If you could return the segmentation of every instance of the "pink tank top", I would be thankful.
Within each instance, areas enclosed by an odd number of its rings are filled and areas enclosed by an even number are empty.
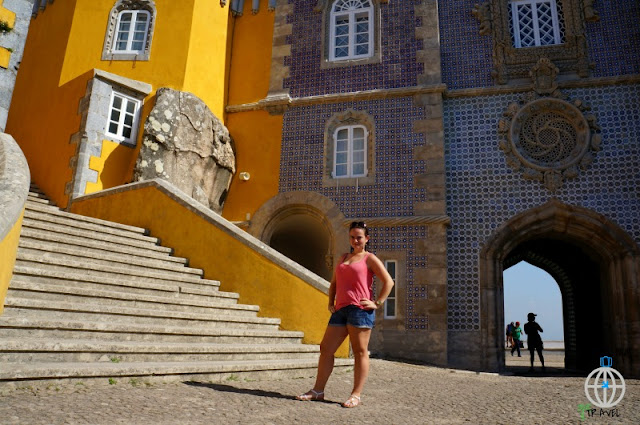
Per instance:
[[[349,305],[355,305],[361,308],[360,301],[363,297],[372,301],[373,295],[372,287],[374,274],[367,266],[367,259],[370,253],[367,253],[362,260],[349,264],[340,263],[336,269],[336,300],[335,309],[338,310]]]

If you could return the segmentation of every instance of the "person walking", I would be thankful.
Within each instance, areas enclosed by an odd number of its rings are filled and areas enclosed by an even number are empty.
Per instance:
[[[530,312],[528,315],[528,322],[524,326],[524,330],[528,337],[527,342],[527,346],[530,353],[530,363],[531,365],[529,371],[534,372],[534,352],[537,351],[539,359],[541,363],[543,372],[545,371],[544,358],[542,353],[543,347],[543,342],[539,332],[543,332],[543,330],[535,320],[536,314]]]
[[[520,327],[520,322],[516,321],[515,326],[512,331],[513,344],[511,350],[511,356],[517,349],[518,357],[521,357],[521,350],[520,352],[521,345],[521,341],[520,341],[522,330]]]
[[[296,399],[305,401],[316,400],[324,400],[324,392],[326,384],[333,370],[335,353],[347,336],[350,340],[355,362],[354,367],[354,384],[350,396],[341,406],[348,408],[357,407],[361,402],[361,396],[369,371],[369,354],[368,347],[375,316],[375,310],[382,305],[391,292],[394,282],[381,261],[373,254],[365,250],[369,239],[368,228],[364,222],[352,222],[349,228],[349,238],[352,252],[341,255],[330,283],[328,308],[331,314],[320,348],[320,354],[315,385],[306,393],[296,396]],[[381,289],[376,302],[373,298],[373,278],[375,274],[381,282]]]
[[[512,336],[513,328],[515,327],[514,322],[512,322],[506,326],[506,338],[507,348],[512,348],[513,346],[513,340]]]

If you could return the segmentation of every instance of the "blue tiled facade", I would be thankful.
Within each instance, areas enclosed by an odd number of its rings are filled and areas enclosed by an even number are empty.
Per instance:
[[[459,0],[455,1],[440,1],[439,6],[441,41],[442,69],[443,81],[450,90],[493,86],[491,72],[493,68],[493,41],[491,36],[479,34],[479,23],[471,12],[478,0]],[[586,22],[586,33],[588,48],[588,60],[595,65],[591,76],[602,77],[640,73],[640,3],[636,0],[596,1],[596,8],[600,17],[599,22]]]
[[[523,92],[509,93],[509,85],[502,86],[498,95],[491,75],[494,66],[492,37],[479,35],[479,23],[471,12],[478,0],[438,1],[440,55],[442,82],[446,84],[442,107],[444,130],[444,170],[446,178],[446,213],[451,221],[446,240],[446,330],[451,341],[461,338],[459,332],[471,332],[478,336],[482,332],[479,265],[480,248],[498,228],[518,214],[540,206],[553,198],[570,205],[580,206],[603,215],[640,243],[640,113],[640,83],[583,79],[585,88],[561,89],[570,100],[580,99],[589,104],[600,128],[602,147],[592,164],[553,193],[538,181],[529,180],[507,166],[505,155],[499,148],[498,123],[509,104],[522,98]],[[411,217],[419,214],[417,206],[428,204],[432,187],[416,186],[416,177],[429,174],[425,161],[416,160],[416,152],[426,151],[427,140],[436,147],[438,129],[430,135],[414,132],[416,122],[429,123],[440,118],[438,107],[423,106],[413,97],[382,97],[375,99],[324,102],[315,99],[304,106],[292,105],[283,116],[279,192],[308,191],[319,193],[330,199],[346,217]],[[392,1],[379,5],[381,28],[381,61],[341,66],[323,64],[323,14],[313,11],[316,0],[290,1],[294,11],[286,17],[293,30],[288,39],[292,52],[283,62],[290,70],[282,85],[294,99],[332,94],[414,87],[418,85],[424,71],[420,52],[428,43],[416,36],[416,29],[425,23],[414,15],[422,1]],[[640,74],[640,1],[622,0],[614,2],[595,2],[601,21],[586,23],[588,62],[595,62],[590,78]],[[325,129],[330,118],[351,109],[365,112],[373,118],[375,135],[375,183],[362,185],[325,184]],[[429,242],[429,225],[377,227],[372,230],[371,251],[402,251],[406,257],[405,281],[402,296],[406,306],[404,326],[406,330],[431,330],[428,314],[424,314],[425,282],[415,277],[431,266],[433,260],[417,247]],[[474,96],[471,91],[455,93],[460,89],[480,89]]]
[[[562,91],[572,99],[581,99],[591,105],[591,111],[598,119],[603,140],[602,151],[598,152],[592,165],[573,180],[569,180],[554,194],[545,188],[541,182],[524,179],[521,174],[510,169],[506,164],[503,152],[498,148],[497,123],[508,104],[518,100],[518,94],[445,100],[445,128],[447,191],[447,213],[452,218],[448,236],[449,330],[478,330],[480,314],[478,287],[478,260],[481,246],[497,228],[517,214],[543,204],[553,197],[567,204],[581,206],[600,213],[618,225],[640,243],[640,198],[638,191],[640,184],[640,85],[621,86],[567,90]]]
[[[592,76],[601,77],[640,73],[640,0],[618,0],[614,1],[596,1],[596,8],[599,12],[600,22],[587,23],[586,33],[589,49],[589,61],[595,65]]]
[[[395,98],[319,105],[291,108],[284,116],[280,172],[280,192],[304,190],[318,192],[332,200],[346,217],[397,217],[414,215],[414,204],[425,200],[424,189],[414,188],[414,177],[425,172],[424,161],[413,161],[413,149],[424,142],[422,136],[411,131],[413,121],[424,118],[424,109],[414,106],[412,98]],[[373,185],[340,186],[340,179],[335,180],[336,186],[326,187],[322,185],[325,125],[331,116],[348,109],[365,111],[373,117],[375,123],[376,181]],[[373,251],[405,251],[407,256],[406,325],[408,329],[425,329],[427,319],[413,314],[414,299],[425,297],[424,287],[413,287],[413,269],[426,266],[427,258],[415,253],[415,241],[426,237],[426,226],[400,226],[396,227],[378,227],[372,230],[369,248]]]
[[[492,56],[492,50],[493,46],[491,37],[479,35],[479,23],[471,12],[478,0],[457,0],[455,1],[442,1],[438,2],[440,22],[440,32],[442,75],[443,82],[447,85],[448,89],[459,89],[475,87],[484,87],[493,85],[491,71],[493,67]]]
[[[292,97],[310,96],[331,93],[343,93],[366,90],[415,86],[417,82],[417,75],[423,72],[421,64],[416,63],[416,52],[420,46],[415,36],[416,19],[414,15],[414,1],[395,1],[380,5],[381,27],[382,35],[381,39],[382,59],[381,63],[375,63],[322,69],[321,64],[322,50],[325,46],[322,38],[323,30],[323,13],[313,11],[317,0],[301,0],[294,2],[294,10],[289,20],[293,27],[291,41],[291,56],[285,59],[285,65],[290,66],[290,77],[284,80],[284,87],[289,89]],[[391,67],[402,71],[391,72]]]

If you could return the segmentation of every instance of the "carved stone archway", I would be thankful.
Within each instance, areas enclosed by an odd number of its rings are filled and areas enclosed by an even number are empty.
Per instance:
[[[574,320],[577,333],[577,348],[573,354],[583,355],[581,341],[585,335],[597,335],[595,342],[598,352],[589,353],[592,357],[596,354],[613,356],[618,370],[626,376],[640,376],[640,309],[638,305],[640,274],[640,250],[636,242],[618,226],[607,218],[588,209],[568,205],[556,200],[551,200],[545,204],[519,214],[496,230],[483,246],[480,257],[481,322],[483,369],[498,371],[504,367],[503,298],[503,270],[511,264],[519,253],[546,252],[550,260],[563,264],[569,273],[571,282],[557,283],[571,288],[572,303],[577,303],[575,315],[569,321]],[[580,275],[589,278],[592,282],[587,286],[578,278],[570,276],[582,266],[567,261],[577,254],[589,269],[589,273]],[[576,367],[585,370],[586,366],[579,358]],[[596,319],[591,317],[590,311],[596,311]],[[536,264],[546,269],[544,261]],[[585,329],[588,325],[599,329]],[[563,290],[563,299],[568,295]]]
[[[325,233],[321,236],[327,239],[327,251],[323,254],[327,270],[331,271],[339,255],[348,245],[348,236],[344,225],[345,217],[336,204],[328,198],[316,192],[299,191],[278,194],[262,205],[254,215],[247,230],[250,234],[268,244],[272,241],[274,236],[286,234],[287,228],[298,225],[304,225],[315,228],[299,236],[303,238],[312,236],[320,231]],[[331,279],[325,275],[325,279]]]

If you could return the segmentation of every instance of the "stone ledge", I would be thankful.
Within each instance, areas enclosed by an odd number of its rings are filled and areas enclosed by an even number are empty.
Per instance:
[[[432,215],[421,215],[402,217],[368,217],[350,218],[343,221],[343,226],[348,227],[352,221],[364,221],[368,227],[395,226],[403,226],[426,225],[443,224],[448,225],[450,222],[450,217],[446,215],[434,214]]]
[[[324,95],[310,96],[306,97],[292,98],[290,106],[302,106],[318,104],[347,102],[358,100],[383,99],[388,98],[405,97],[423,94],[443,94],[446,90],[446,84],[437,84],[421,85],[412,87],[388,89],[380,89],[342,93],[333,93]],[[253,111],[262,109],[264,101],[260,101],[236,105],[230,105],[225,108],[227,113],[232,113]]]
[[[534,88],[533,84],[515,84],[511,85],[505,85],[453,90],[447,90],[442,94],[446,98],[456,98],[495,95],[517,93],[532,91]],[[613,77],[584,78],[573,80],[558,81],[558,89],[587,88],[603,86],[634,84],[640,84],[640,74],[629,74]]]
[[[30,182],[30,171],[25,157],[18,145],[11,135],[4,133],[0,133],[0,241],[3,240],[8,233],[13,227],[20,217],[24,209],[29,190]]]

